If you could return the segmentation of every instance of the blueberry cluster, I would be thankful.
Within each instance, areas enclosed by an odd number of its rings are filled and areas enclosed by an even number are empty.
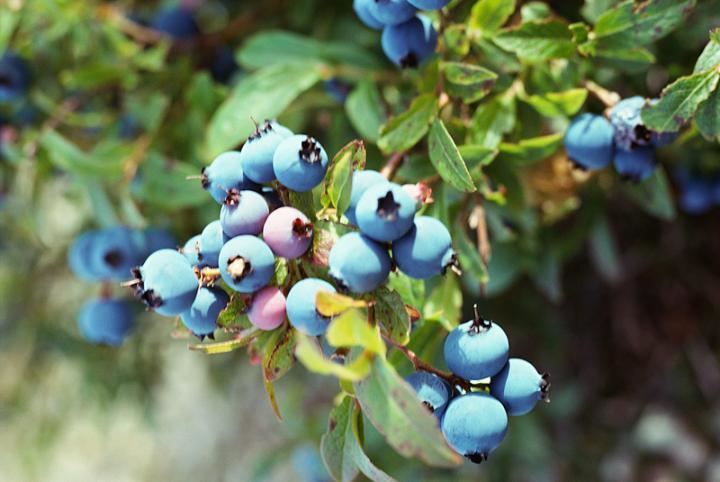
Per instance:
[[[172,247],[176,245],[175,239],[167,231],[160,229],[135,230],[120,226],[103,229],[86,231],[75,239],[68,252],[68,264],[73,273],[82,280],[93,282],[101,282],[125,280],[131,269],[140,263],[151,253],[159,249]],[[110,297],[109,290],[105,290],[106,294],[97,299],[86,302],[79,313],[78,322],[81,333],[88,341],[118,347],[133,328],[133,310],[128,300]]]
[[[21,127],[32,123],[37,116],[38,112],[30,102],[27,94],[31,84],[32,77],[28,63],[15,51],[7,50],[0,57],[0,143],[3,137],[3,128],[12,126]]]
[[[679,192],[679,206],[686,212],[690,214],[701,214],[707,212],[714,206],[720,205],[720,173],[705,173],[698,170],[680,169],[675,172],[675,179]]]
[[[417,14],[418,10],[439,10],[448,4],[450,0],[354,0],[353,6],[357,16],[364,24],[370,28],[383,31],[381,41],[383,50],[389,59],[398,66],[405,68],[415,68],[434,54],[437,43],[437,33],[429,18]]]
[[[424,405],[437,416],[443,433],[450,446],[461,455],[476,463],[484,461],[502,442],[508,428],[508,416],[519,416],[530,412],[540,400],[548,400],[550,384],[548,374],[539,374],[532,364],[520,358],[509,358],[509,344],[507,336],[500,326],[493,322],[481,318],[476,311],[476,318],[460,325],[447,336],[444,346],[444,358],[453,375],[443,377],[429,371],[416,371],[405,379],[413,388]]]
[[[604,168],[612,162],[619,175],[624,179],[636,182],[644,180],[652,174],[656,166],[655,148],[670,144],[677,136],[673,133],[653,132],[642,123],[641,112],[647,101],[643,97],[636,96],[622,100],[612,107],[609,113],[609,119],[603,116],[588,113],[582,114],[572,121],[565,134],[564,143],[568,157],[578,168],[586,170],[595,170]]]

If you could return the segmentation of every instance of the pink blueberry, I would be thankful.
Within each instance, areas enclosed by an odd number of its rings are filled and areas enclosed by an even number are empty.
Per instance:
[[[286,299],[283,293],[275,286],[268,286],[259,291],[253,296],[250,307],[247,313],[249,319],[253,325],[262,330],[272,330],[278,327],[284,322],[286,315]]]
[[[281,207],[270,213],[264,225],[263,232],[263,239],[276,255],[289,259],[297,258],[304,254],[309,248],[312,241],[313,228],[312,224],[306,216],[300,211],[291,207]]]

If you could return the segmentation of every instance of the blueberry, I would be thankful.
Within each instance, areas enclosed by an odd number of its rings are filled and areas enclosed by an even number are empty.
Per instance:
[[[274,257],[270,248],[261,240],[254,236],[242,235],[233,238],[225,243],[220,253],[219,266],[222,278],[231,289],[243,293],[252,293],[262,288],[268,284],[274,273]]]
[[[653,138],[653,132],[643,124],[641,117],[642,108],[646,105],[646,101],[643,97],[635,96],[620,101],[611,109],[609,117],[614,130],[615,146],[621,150],[631,150],[637,147],[651,145]]]
[[[451,396],[451,390],[449,386],[443,379],[432,373],[424,371],[416,371],[404,379],[411,385],[420,400],[438,419],[442,419],[444,413]]]
[[[550,384],[547,375],[540,375],[533,365],[523,359],[515,358],[510,358],[504,368],[492,378],[489,392],[503,404],[508,414],[512,416],[524,415],[532,410],[539,400],[547,398]]]
[[[269,213],[269,207],[263,196],[253,191],[233,191],[228,197],[221,209],[220,218],[220,222],[224,231],[228,236],[233,237],[246,234],[257,234],[261,232]]]
[[[287,259],[294,259],[303,255],[309,248],[312,242],[313,230],[313,225],[305,215],[300,211],[291,207],[281,207],[270,213],[265,222],[263,229],[263,239],[270,247],[275,255],[283,257]]]
[[[461,324],[448,334],[444,344],[444,357],[447,365],[453,373],[467,380],[480,380],[496,375],[504,366],[508,360],[509,348],[508,338],[500,326],[493,322],[476,317],[476,320],[471,320],[465,323]]]
[[[143,260],[155,251],[162,249],[174,249],[177,245],[177,241],[173,234],[165,229],[159,228],[148,228],[140,233],[141,243],[140,251],[141,251]]]
[[[322,145],[314,138],[304,135],[294,135],[282,141],[275,152],[273,158],[273,168],[275,175],[280,183],[289,189],[298,192],[307,192],[322,182],[328,166],[328,157]]]
[[[127,280],[130,275],[132,268],[142,262],[145,253],[142,252],[142,235],[125,227],[113,227],[99,231],[90,249],[90,263],[102,279]]]
[[[191,12],[182,8],[172,7],[157,12],[151,20],[150,25],[151,28],[164,33],[175,39],[189,39],[199,34],[199,28]]]
[[[391,260],[386,250],[373,240],[357,232],[353,232],[344,235],[335,243],[331,249],[329,257],[329,274],[345,289],[355,293],[364,293],[374,290],[387,280],[391,267]]]
[[[202,340],[205,336],[212,337],[217,325],[217,319],[220,314],[225,308],[229,301],[229,297],[225,291],[216,287],[208,287],[202,286],[199,289],[190,309],[181,314],[181,319],[184,325],[196,336]]]
[[[248,190],[258,191],[259,187],[256,183],[248,178],[244,173],[241,161],[242,155],[236,151],[230,151],[221,154],[213,160],[213,162],[202,171],[201,179],[202,187],[208,191],[216,202],[223,203],[226,199],[232,189],[239,191]]]
[[[407,233],[412,228],[416,209],[416,203],[400,185],[392,183],[377,184],[367,189],[358,202],[355,211],[357,223],[362,233],[377,241],[390,242],[397,240]]]
[[[437,10],[442,8],[449,4],[451,0],[407,0],[410,4],[419,9],[424,10]]]
[[[371,7],[375,0],[353,0],[353,7],[356,14],[363,24],[370,28],[377,30],[381,30],[384,26],[384,24],[374,17],[371,11]]]
[[[114,299],[96,299],[85,302],[78,315],[78,325],[81,333],[88,341],[99,344],[104,344],[112,346],[119,346],[130,333],[133,327],[133,313],[130,305],[126,300]]]
[[[136,294],[147,306],[163,316],[176,316],[190,309],[196,296],[199,284],[192,267],[186,258],[176,250],[162,249],[150,255],[141,267],[134,270],[137,284],[135,286]]]
[[[286,299],[283,293],[275,286],[267,286],[253,295],[247,315],[253,325],[262,330],[273,330],[280,326],[284,321],[286,317]]]
[[[221,83],[228,83],[238,69],[238,66],[235,60],[234,52],[232,48],[226,46],[222,46],[217,51],[210,67],[210,72],[214,80]]]
[[[416,10],[413,6],[409,4],[407,0],[376,0],[369,2],[368,9],[371,16],[379,22],[385,25],[396,25],[405,22],[415,16]]]
[[[589,170],[601,169],[609,165],[613,158],[614,148],[614,131],[612,125],[605,117],[588,113],[584,113],[572,120],[564,136],[564,144],[568,158],[580,169]]]
[[[715,201],[715,186],[717,182],[686,171],[678,171],[675,175],[676,180],[680,192],[679,197],[679,205],[684,212],[691,214],[701,214],[711,209]]]
[[[103,275],[102,270],[96,265],[92,255],[93,250],[93,246],[98,236],[98,231],[93,230],[84,232],[73,241],[68,251],[68,264],[72,272],[79,278],[88,281],[97,281],[102,279]]]
[[[323,334],[327,329],[330,319],[321,315],[317,310],[316,303],[317,292],[324,291],[335,293],[335,288],[327,282],[319,279],[309,278],[300,281],[292,287],[287,297],[287,315],[290,322],[293,326],[301,332],[311,336],[317,336]]]
[[[351,197],[348,209],[346,210],[345,215],[352,224],[357,224],[356,220],[355,211],[358,202],[367,189],[376,185],[385,184],[390,182],[381,174],[377,171],[371,170],[363,170],[361,171],[354,171],[352,178]]]
[[[437,34],[430,20],[423,16],[418,16],[397,25],[389,25],[384,28],[381,39],[382,48],[388,58],[397,65],[403,68],[416,68],[434,54],[437,43]]]
[[[457,256],[452,247],[451,235],[441,221],[428,216],[418,216],[415,220],[414,225],[408,233],[392,244],[393,257],[401,271],[411,277],[418,279],[425,279],[439,274],[443,274],[447,268],[453,265],[457,265]]]
[[[346,100],[352,89],[352,85],[344,82],[336,77],[331,78],[326,80],[323,83],[326,93],[338,103],[340,104],[344,104]]]
[[[25,60],[14,52],[8,50],[0,58],[0,102],[12,101],[20,98],[25,95],[30,85],[31,77],[30,71]]]
[[[200,265],[200,245],[201,235],[199,234],[190,238],[181,249],[180,251],[185,257],[188,261],[193,267]]]
[[[292,132],[286,128],[274,122],[265,121],[265,123],[259,126],[256,130],[247,140],[240,152],[242,165],[245,175],[250,179],[258,183],[267,183],[277,179],[273,167],[273,157],[279,145],[286,139],[292,136]]]
[[[508,417],[502,403],[487,393],[481,392],[474,392],[457,397],[450,402],[441,423],[441,429],[450,446],[456,451],[475,463],[479,463],[487,459],[488,455],[496,449],[502,441],[507,431]]]
[[[618,173],[624,179],[633,182],[639,182],[646,179],[651,176],[656,166],[655,149],[650,146],[641,146],[629,151],[618,149],[615,154],[614,163],[615,168]]]
[[[197,255],[198,263],[190,263],[195,264],[201,267],[217,267],[219,262],[219,254],[223,246],[230,238],[225,233],[220,221],[216,220],[208,224],[203,230],[200,236],[199,243]]]

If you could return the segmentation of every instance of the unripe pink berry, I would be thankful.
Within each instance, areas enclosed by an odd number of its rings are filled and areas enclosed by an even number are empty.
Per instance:
[[[432,190],[425,182],[420,182],[416,184],[406,184],[402,186],[403,188],[417,203],[418,208],[422,207],[422,205],[430,204],[434,201],[432,197]]]
[[[301,211],[291,207],[281,207],[270,213],[264,225],[263,232],[263,239],[276,255],[289,259],[294,259],[304,254],[309,248],[312,241],[313,229],[312,223],[309,220]]]
[[[256,293],[253,297],[247,314],[249,319],[253,325],[262,330],[272,330],[278,327],[284,322],[286,315],[286,299],[283,293],[275,286],[267,286]]]

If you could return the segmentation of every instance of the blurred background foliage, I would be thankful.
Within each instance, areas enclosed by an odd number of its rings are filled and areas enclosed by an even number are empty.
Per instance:
[[[353,138],[366,139],[369,167],[378,168],[385,159],[375,145],[380,121],[407,108],[410,99],[434,80],[432,63],[419,73],[397,71],[381,56],[378,34],[363,27],[352,12],[351,3],[315,0],[185,1],[183,6],[194,9],[200,36],[174,41],[147,27],[147,18],[176,2],[73,0],[2,0],[0,7],[0,51],[12,49],[28,61],[33,77],[26,97],[0,105],[0,367],[0,479],[11,480],[303,480],[291,455],[308,442],[315,446],[324,430],[337,382],[296,368],[276,388],[284,422],[276,422],[263,391],[261,371],[249,364],[243,351],[212,358],[187,350],[187,340],[172,339],[174,325],[149,313],[140,314],[137,333],[119,350],[88,345],[78,335],[74,316],[82,301],[101,289],[78,281],[67,270],[65,256],[70,241],[85,228],[119,224],[168,227],[182,241],[217,217],[217,208],[195,182],[185,181],[221,150],[239,145],[249,133],[251,111],[276,116],[293,130],[313,133],[332,154]],[[513,341],[513,353],[531,360],[554,377],[553,403],[513,422],[507,439],[488,464],[438,472],[395,455],[366,424],[366,450],[380,467],[400,480],[720,480],[720,242],[719,209],[695,217],[675,212],[672,186],[662,193],[624,184],[607,172],[590,177],[572,171],[557,139],[515,164],[507,151],[483,171],[492,188],[503,187],[506,204],[484,203],[493,250],[486,274],[468,228],[454,231],[466,269],[461,294],[457,277],[428,288],[430,300],[458,320],[476,300],[487,317],[500,320]],[[575,58],[526,65],[487,42],[475,46],[480,64],[500,74],[490,103],[509,118],[497,133],[448,122],[452,136],[476,144],[520,141],[563,131],[569,115],[546,115],[530,96],[574,88],[586,77],[622,95],[656,97],[667,83],[690,72],[712,29],[720,25],[720,1],[700,1],[682,26],[647,48],[654,62]],[[720,148],[691,129],[659,155],[666,169],[692,164],[709,171],[720,170]],[[546,15],[549,8],[571,22],[595,20],[614,0],[522,2],[522,15]],[[463,209],[459,194],[447,185],[435,184],[431,212],[450,225]],[[397,176],[406,181],[423,180],[434,173],[424,153],[414,151]],[[218,70],[216,62],[230,48],[239,68]],[[517,76],[522,79],[523,102],[505,97]],[[474,2],[457,0],[454,10],[461,19]],[[586,110],[602,111],[602,105],[588,96]],[[448,44],[465,50],[462,33]]]

